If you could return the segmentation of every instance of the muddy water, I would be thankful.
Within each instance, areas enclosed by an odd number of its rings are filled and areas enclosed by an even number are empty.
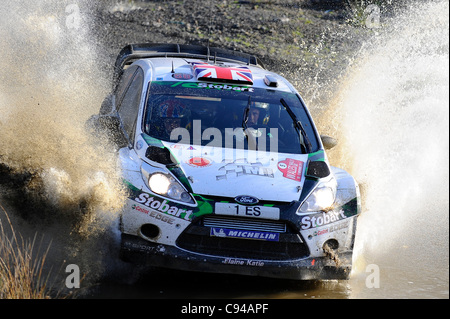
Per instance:
[[[341,143],[328,154],[333,165],[347,169],[361,184],[364,208],[357,233],[353,273],[349,281],[290,282],[266,279],[157,271],[143,272],[118,261],[115,254],[118,241],[117,212],[121,204],[121,190],[118,186],[113,153],[90,140],[84,129],[84,121],[97,110],[107,89],[103,84],[108,81],[91,54],[80,54],[97,50],[95,41],[89,41],[88,31],[66,19],[74,10],[60,16],[72,2],[41,1],[19,4],[10,1],[0,9],[0,35],[6,44],[0,52],[0,161],[15,171],[1,170],[0,201],[18,230],[26,236],[39,232],[52,247],[48,261],[54,269],[69,263],[77,263],[83,271],[90,274],[84,282],[79,296],[114,298],[215,298],[271,298],[290,299],[313,298],[448,298],[448,256],[449,202],[448,198],[449,90],[448,2],[440,1],[411,6],[408,11],[392,20],[362,47],[329,106],[317,119],[320,130],[337,137]],[[36,178],[30,179],[26,172],[36,172]],[[5,211],[0,210],[0,219],[4,221]],[[22,12],[19,18],[9,12]],[[28,198],[24,204],[20,196]]]

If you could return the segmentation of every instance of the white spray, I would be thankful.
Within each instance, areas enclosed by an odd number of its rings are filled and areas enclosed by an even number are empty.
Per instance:
[[[336,135],[341,141],[341,146],[330,156],[337,166],[343,166],[353,174],[362,187],[364,211],[359,221],[355,251],[355,278],[366,273],[369,265],[379,267],[381,276],[380,296],[394,296],[402,290],[413,290],[414,284],[424,278],[433,281],[443,280],[443,293],[448,293],[449,156],[449,7],[448,0],[411,5],[409,11],[398,17],[378,33],[362,51],[357,62],[352,67],[335,101],[337,105],[333,110],[334,126]],[[358,298],[365,294],[356,287],[355,294]]]

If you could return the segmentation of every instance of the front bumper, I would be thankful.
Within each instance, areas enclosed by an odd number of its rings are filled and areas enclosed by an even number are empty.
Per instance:
[[[310,257],[301,259],[285,260],[266,260],[239,258],[221,257],[194,253],[174,246],[153,243],[136,236],[123,234],[121,248],[121,258],[126,261],[151,266],[189,271],[244,275],[299,280],[338,279],[348,279],[351,271],[352,251],[339,253],[339,266],[332,260],[328,257]]]

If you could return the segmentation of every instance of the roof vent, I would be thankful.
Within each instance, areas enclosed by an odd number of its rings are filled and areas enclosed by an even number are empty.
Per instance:
[[[276,78],[275,77],[270,75],[266,75],[264,78],[264,82],[267,86],[272,87],[276,87],[278,86],[278,82]]]

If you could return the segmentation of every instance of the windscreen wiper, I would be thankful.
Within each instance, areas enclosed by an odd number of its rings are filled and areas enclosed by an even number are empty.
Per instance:
[[[254,150],[258,149],[258,144],[255,137],[249,137],[249,132],[247,123],[248,123],[249,114],[251,105],[251,97],[249,94],[248,98],[248,102],[246,107],[244,110],[242,125],[243,131],[248,143],[249,148],[254,149]]]
[[[242,124],[242,128],[244,129],[244,133],[247,130],[248,126],[247,124],[248,120],[249,113],[251,104],[251,96],[248,96],[248,102],[246,107],[244,111],[243,119]]]
[[[298,119],[297,117],[285,100],[283,98],[281,99],[280,100],[281,104],[283,105],[292,119],[294,123],[294,125],[300,138],[302,145],[308,153],[312,152],[312,147],[310,141],[302,124]]]

